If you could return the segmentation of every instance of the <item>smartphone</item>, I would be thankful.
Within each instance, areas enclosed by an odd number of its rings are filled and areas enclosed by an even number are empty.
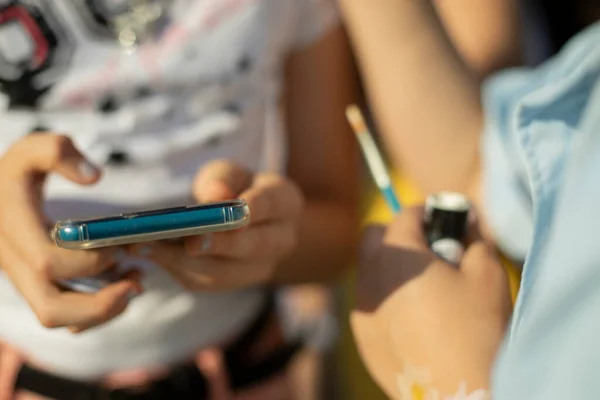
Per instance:
[[[187,236],[238,229],[250,223],[250,213],[247,205],[242,199],[196,206],[188,206],[124,214],[112,217],[81,220],[67,220],[58,222],[52,232],[52,236],[58,246],[67,249],[80,250],[123,245],[149,241],[175,239]],[[123,274],[113,271],[109,271],[94,277],[65,280],[57,282],[63,289],[85,293],[94,293],[123,278]]]
[[[174,239],[189,236],[238,229],[250,223],[250,213],[247,204],[242,200],[231,201],[148,211],[129,213],[111,217],[82,220],[68,220],[57,222],[52,232],[52,237],[58,246],[65,249],[80,250],[123,245],[151,241]]]

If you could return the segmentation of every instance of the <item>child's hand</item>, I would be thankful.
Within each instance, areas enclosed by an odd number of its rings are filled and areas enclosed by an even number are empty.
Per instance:
[[[229,162],[217,161],[209,164],[200,170],[194,185],[195,198],[201,203],[220,201],[238,198],[244,199],[249,205],[251,216],[251,226],[238,230],[185,238],[183,245],[164,242],[134,245],[134,252],[140,255],[148,256],[166,269],[188,290],[229,290],[269,283],[275,269],[296,246],[297,222],[303,203],[301,192],[294,184],[279,175],[271,174],[261,174],[253,175],[245,170]]]
[[[51,173],[57,173],[77,184],[86,185],[95,183],[100,177],[99,171],[85,160],[67,137],[48,134],[32,134],[18,141],[0,159],[0,255],[0,267],[8,276],[27,301],[42,324],[48,328],[69,327],[74,331],[81,331],[114,318],[124,310],[130,295],[139,290],[137,283],[129,279],[113,284],[93,295],[61,291],[55,284],[57,280],[94,276],[114,265],[112,250],[86,251],[70,251],[57,248],[50,238],[42,208],[43,203],[42,192],[46,176]]]
[[[455,395],[459,390],[459,385],[464,382],[469,392],[488,388],[491,368],[511,312],[511,301],[506,275],[492,248],[477,239],[468,248],[458,270],[438,258],[427,248],[422,227],[422,208],[404,210],[384,232],[383,228],[372,230],[365,240],[365,250],[358,277],[357,308],[351,316],[352,326],[362,358],[373,376],[392,398],[410,400],[430,397],[418,397],[417,393],[425,394],[428,389],[437,390],[443,395]]]

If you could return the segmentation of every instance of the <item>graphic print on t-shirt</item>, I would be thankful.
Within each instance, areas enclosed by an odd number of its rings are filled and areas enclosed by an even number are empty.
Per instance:
[[[279,90],[279,58],[288,45],[288,24],[269,25],[272,15],[286,16],[292,8],[277,0],[151,0],[139,2],[160,5],[167,23],[164,30],[151,28],[154,34],[131,49],[123,46],[109,26],[124,13],[129,15],[136,0],[127,0],[128,6],[123,9],[123,0],[0,0],[0,57],[19,60],[16,76],[10,75],[12,64],[6,63],[0,70],[0,111],[3,115],[0,140],[10,141],[34,131],[60,132],[70,135],[90,159],[97,163],[126,170],[160,162],[170,164],[169,176],[173,179],[193,174],[198,164],[208,157],[228,157],[239,152],[262,151],[264,131],[280,131],[280,121],[274,116],[265,121],[265,107],[272,107],[272,98]],[[32,49],[39,48],[45,57],[38,62],[33,51],[25,52],[26,46],[19,46],[23,53],[19,58],[2,46],[2,42],[16,43],[14,37],[20,37]],[[18,35],[7,29],[16,8],[26,16],[16,21]],[[253,160],[248,166],[253,168],[260,163]],[[98,32],[104,26],[107,36]],[[282,34],[271,35],[272,28]]]
[[[117,16],[127,11],[130,1],[128,0],[84,0],[74,2],[75,5],[84,18],[88,19],[91,24],[86,24],[98,31],[99,31],[106,35],[112,34],[111,26]]]
[[[67,66],[72,54],[72,46],[67,35],[61,28],[61,24],[57,16],[48,5],[40,1],[31,1],[25,2],[13,0],[0,2],[0,88],[8,98],[9,107],[34,108],[38,100],[51,86],[51,80]]]
[[[156,36],[164,29],[168,22],[168,9],[172,1],[162,0],[81,0],[72,2],[83,20],[85,28],[94,34],[108,39],[113,40],[119,35],[119,31],[128,27],[136,25],[148,34]]]
[[[17,64],[34,78],[20,80],[35,89],[46,88],[29,109],[7,108],[8,94],[0,91],[0,155],[22,137],[36,129],[67,134],[88,159],[103,169],[102,179],[95,185],[82,188],[56,175],[50,176],[45,189],[45,210],[50,220],[91,217],[187,204],[193,201],[193,179],[204,163],[216,159],[228,159],[252,171],[285,171],[287,145],[280,99],[285,88],[284,67],[290,52],[317,42],[337,21],[333,18],[312,18],[313,13],[328,14],[321,4],[336,0],[157,0],[168,5],[169,26],[160,36],[141,41],[134,52],[123,48],[114,36],[104,36],[93,31],[93,25],[76,6],[86,0],[0,0],[0,14],[9,7],[23,4],[38,26],[49,26],[47,35],[55,38],[46,64],[24,63]],[[191,293],[184,290],[153,262],[143,264],[145,293],[127,314],[102,328],[76,338],[64,331],[43,329],[6,277],[0,277],[0,338],[33,355],[41,365],[51,365],[55,374],[79,381],[98,381],[109,372],[183,363],[195,350],[220,343],[224,337],[236,337],[260,307],[263,297],[251,290],[227,293]],[[3,45],[2,40],[15,41],[0,28],[0,52],[6,60],[12,55]],[[3,71],[0,78],[13,83],[20,78]]]

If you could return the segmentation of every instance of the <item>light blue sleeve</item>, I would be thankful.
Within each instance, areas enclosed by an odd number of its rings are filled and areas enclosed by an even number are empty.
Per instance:
[[[517,254],[526,254],[521,287],[508,336],[497,362],[493,383],[493,400],[536,400],[593,399],[600,398],[600,349],[597,345],[600,331],[600,215],[597,211],[600,204],[600,26],[596,24],[581,34],[567,46],[561,54],[540,69],[527,71],[514,71],[498,76],[487,84],[485,98],[488,118],[483,145],[485,172],[485,195],[488,217],[501,245]]]
[[[494,76],[484,84],[483,97],[486,121],[482,144],[484,174],[483,181],[483,194],[486,216],[499,247],[510,257],[522,262],[533,243],[534,209],[530,181],[532,177],[528,162],[531,158],[532,143],[541,140],[533,131],[544,129],[554,131],[574,127],[585,102],[586,90],[577,92],[579,87],[590,84],[584,73],[588,68],[600,29],[600,25],[591,28],[571,42],[560,56],[535,69],[524,68],[510,70]],[[549,139],[550,134],[542,137],[544,142],[538,146],[548,147],[547,142],[554,140],[561,142],[561,138]],[[547,151],[534,148],[533,153]]]
[[[483,165],[483,189],[484,211],[498,247],[509,257],[516,260],[523,260],[531,244],[533,227],[532,207],[523,156],[513,131],[515,109],[518,105],[518,100],[535,86],[529,80],[534,77],[530,71],[514,70],[490,79],[484,86],[483,95],[484,108],[486,112],[486,123],[482,143]]]

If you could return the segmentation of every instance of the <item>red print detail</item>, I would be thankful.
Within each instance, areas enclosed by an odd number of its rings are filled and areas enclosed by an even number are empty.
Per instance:
[[[218,2],[216,7],[207,14],[203,21],[203,25],[211,29],[219,25],[222,20],[226,17],[234,13],[239,9],[248,3],[255,0],[223,0]]]
[[[35,52],[31,67],[34,69],[39,68],[47,59],[49,50],[49,46],[42,31],[26,9],[20,6],[12,6],[0,13],[0,24],[15,20],[19,22],[27,31],[30,35],[35,44]]]

